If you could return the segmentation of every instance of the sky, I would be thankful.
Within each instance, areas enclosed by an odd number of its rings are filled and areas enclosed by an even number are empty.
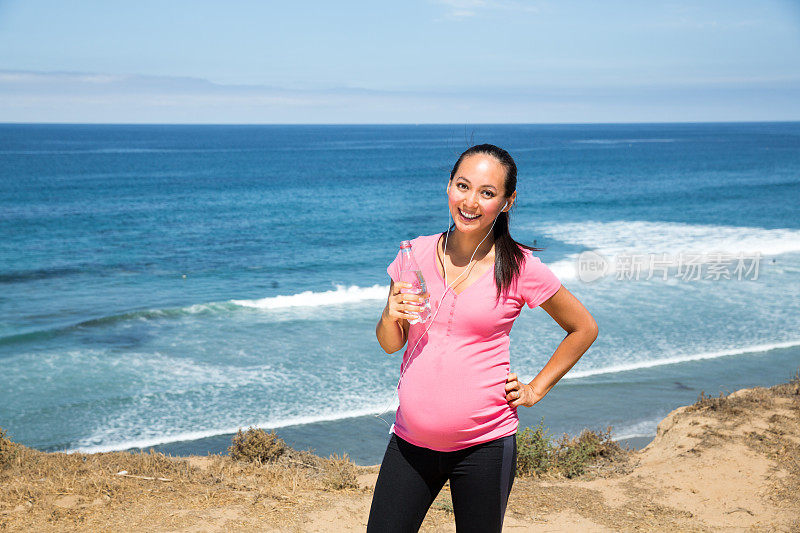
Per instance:
[[[292,124],[689,122],[724,121],[800,120],[800,0],[583,1],[573,0],[439,0],[310,2],[242,1],[0,0],[0,122]]]

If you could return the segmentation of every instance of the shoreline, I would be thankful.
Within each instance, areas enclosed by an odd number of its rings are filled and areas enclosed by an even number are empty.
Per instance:
[[[655,436],[657,424],[673,409],[694,402],[702,391],[713,394],[758,386],[769,386],[779,383],[796,370],[800,354],[800,348],[790,347],[758,353],[631,371],[619,374],[561,381],[534,409],[520,411],[520,428],[533,427],[544,417],[545,425],[558,435],[565,433],[576,435],[584,428],[613,427],[618,442],[636,449],[643,448]],[[326,456],[332,453],[347,453],[357,465],[372,465],[381,461],[388,437],[388,426],[371,415],[353,417],[280,427],[258,426],[274,431],[293,448],[307,450]],[[143,448],[130,447],[99,451],[124,451],[151,450],[178,457],[225,453],[235,432],[228,432],[198,439],[174,441]],[[53,452],[76,451],[77,446],[39,448],[34,445],[37,450]],[[390,424],[393,420],[393,412],[383,416]],[[633,413],[630,408],[631,400],[637,403]],[[17,437],[11,429],[10,438]]]
[[[187,441],[180,441],[142,448],[134,447],[116,451],[132,453],[153,451],[177,458],[186,458],[196,456],[206,456],[218,454],[226,454],[232,438],[237,434],[231,433]],[[621,447],[628,447],[633,450],[640,450],[646,447],[657,435],[637,436],[614,439]],[[273,429],[284,441],[291,442],[282,431],[284,428]],[[83,452],[72,451],[59,453],[112,453],[110,452]],[[364,464],[354,460],[358,466],[372,466],[376,463]],[[521,423],[519,431],[525,429]],[[199,449],[201,452],[194,451]]]
[[[800,527],[800,510],[796,506],[796,495],[800,489],[800,371],[788,382],[766,388],[748,388],[717,397],[703,395],[694,403],[674,409],[658,424],[656,437],[643,448],[599,458],[570,479],[556,472],[516,477],[506,513],[505,526],[526,531],[632,531],[637,530],[688,531],[718,529],[758,529],[789,530]],[[379,466],[359,466],[336,454],[326,458],[288,448],[280,455],[261,463],[237,461],[228,456],[169,457],[160,453],[111,452],[88,454],[43,453],[0,438],[0,528],[37,531],[150,530],[190,531],[203,530],[329,531],[333,523],[338,531],[363,531]],[[447,484],[428,512],[421,531],[454,531],[452,504]]]

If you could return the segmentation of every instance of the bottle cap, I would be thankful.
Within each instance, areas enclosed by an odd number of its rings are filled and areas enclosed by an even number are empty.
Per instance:
[[[401,240],[400,248],[409,248],[411,247],[411,243],[410,240],[403,240],[402,242]]]

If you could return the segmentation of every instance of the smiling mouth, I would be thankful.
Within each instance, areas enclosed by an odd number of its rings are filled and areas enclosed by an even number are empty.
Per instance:
[[[461,216],[462,220],[469,222],[477,219],[482,215],[467,216],[469,215],[465,214],[459,207],[458,211]]]

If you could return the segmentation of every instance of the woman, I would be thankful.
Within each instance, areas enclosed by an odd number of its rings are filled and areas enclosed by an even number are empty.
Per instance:
[[[444,484],[449,479],[457,531],[500,532],[516,468],[517,407],[531,407],[546,395],[597,338],[597,326],[591,315],[531,251],[538,250],[515,242],[509,234],[509,211],[516,201],[516,165],[508,152],[493,145],[483,144],[468,148],[454,164],[446,190],[450,215],[455,219],[447,232],[412,239],[412,252],[427,282],[427,295],[402,294],[399,267],[400,255],[386,268],[391,278],[388,300],[375,332],[385,352],[394,353],[407,344],[398,387],[399,407],[375,487],[367,529],[371,532],[417,532],[430,506]],[[540,306],[568,333],[545,366],[529,384],[510,371],[508,332],[525,304],[532,308]],[[409,325],[427,296],[431,302],[431,317],[427,322]]]

